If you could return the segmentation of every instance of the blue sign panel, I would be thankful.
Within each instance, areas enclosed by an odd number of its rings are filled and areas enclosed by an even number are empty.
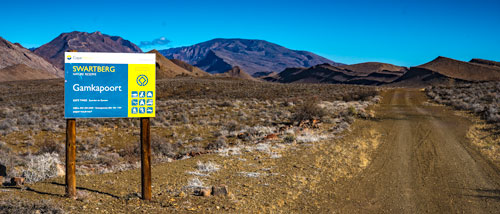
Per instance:
[[[65,82],[64,86],[65,104],[65,118],[107,118],[130,117],[155,117],[155,54],[104,53],[83,53],[65,53]]]
[[[68,63],[65,67],[65,97],[71,99],[65,99],[65,118],[71,118],[106,117],[127,117],[128,113],[128,65],[120,64],[90,64]],[[98,72],[93,73],[73,71],[76,69],[87,68],[88,66],[95,67],[99,66],[111,68],[114,72]]]

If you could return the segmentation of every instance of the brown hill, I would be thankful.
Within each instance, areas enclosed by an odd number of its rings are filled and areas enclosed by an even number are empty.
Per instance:
[[[386,63],[374,62],[367,62],[365,63],[361,63],[349,65],[343,65],[339,66],[356,72],[362,74],[368,74],[376,72],[385,73],[389,72],[392,73],[398,73],[403,74],[407,71],[407,67],[398,66]]]
[[[482,59],[473,58],[475,59],[473,59],[469,61],[470,63],[483,64],[481,65],[495,66],[500,68],[500,62],[488,60]]]
[[[155,53],[156,55],[156,78],[159,79],[172,78],[178,76],[207,76],[211,75],[207,73],[196,67],[192,66],[192,68],[187,65],[184,65],[181,67],[172,61],[166,58],[156,50],[152,50],[147,53]],[[185,68],[184,67],[186,67],[193,70],[193,71],[185,69]],[[180,64],[184,63],[181,61],[180,62],[176,62]]]
[[[35,79],[39,78],[42,73],[40,73],[41,71],[46,72],[47,78],[60,77],[64,77],[64,72],[45,60],[41,57],[35,54],[19,45],[16,45],[0,37],[0,69],[3,69],[9,67],[3,74],[10,74],[14,76],[5,75],[0,78],[0,81],[5,81],[18,80],[19,78],[26,79]],[[22,68],[32,68],[28,71],[21,71]],[[27,74],[34,72],[35,69],[37,74],[32,76]],[[18,71],[22,72],[22,75],[13,73],[14,71]],[[18,66],[20,65],[26,65],[24,66]]]
[[[44,79],[53,79],[60,78],[60,77],[56,75],[43,70],[35,69],[31,68],[24,64],[17,64],[0,69],[0,82],[9,81],[27,80]]]
[[[396,79],[395,84],[412,86],[432,84],[438,84],[452,80],[471,82],[490,81],[500,81],[500,67],[492,65],[488,65],[485,60],[474,60],[474,62],[466,62],[439,56],[432,61],[416,67],[411,67],[409,71],[397,80]]]
[[[364,63],[349,65],[334,66],[327,64],[323,64],[307,68],[288,68],[277,75],[271,75],[262,78],[265,80],[286,83],[298,82],[299,83],[330,83],[351,84],[374,85],[379,85],[388,83],[394,81],[405,73],[407,69],[405,67],[397,66],[389,64],[373,62],[367,62],[369,63]]]
[[[64,68],[64,52],[71,50],[75,50],[79,52],[110,52],[133,53],[139,53],[143,51],[140,48],[131,42],[118,36],[110,36],[97,31],[93,33],[81,32],[75,31],[68,33],[63,33],[50,42],[34,50],[34,52],[59,68],[63,70]]]
[[[247,80],[251,80],[255,81],[257,80],[237,66],[234,66],[234,67],[223,73],[215,74],[218,77],[227,77],[243,79]]]

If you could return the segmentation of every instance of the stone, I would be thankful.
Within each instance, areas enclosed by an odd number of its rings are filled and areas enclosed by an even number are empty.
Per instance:
[[[17,186],[22,186],[24,183],[25,179],[21,177],[15,177],[11,178],[11,184]]]
[[[211,189],[202,189],[201,192],[201,196],[206,197],[207,197],[211,196],[211,191],[212,193]]]
[[[4,178],[3,176],[0,176],[0,186],[3,186]]]
[[[56,166],[57,170],[57,174],[56,174],[58,177],[63,176],[65,176],[65,169],[64,165],[60,164],[57,164]]]
[[[229,195],[229,191],[226,185],[220,185],[218,186],[212,186],[212,189],[211,194],[214,196],[225,196]]]
[[[7,176],[7,170],[6,166],[5,166],[1,164],[0,165],[0,176],[4,176],[3,177]]]
[[[264,138],[267,140],[274,140],[278,139],[278,135],[274,133],[268,135]]]

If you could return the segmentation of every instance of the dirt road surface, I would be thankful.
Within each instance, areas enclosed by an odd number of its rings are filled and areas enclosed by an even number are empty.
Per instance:
[[[377,109],[379,128],[384,136],[380,147],[374,155],[372,163],[359,175],[341,185],[336,192],[337,199],[334,206],[341,209],[340,213],[500,213],[500,174],[499,170],[472,148],[465,136],[469,125],[468,119],[454,115],[453,111],[441,106],[423,105],[427,97],[419,90],[398,89],[385,92],[383,102]]]

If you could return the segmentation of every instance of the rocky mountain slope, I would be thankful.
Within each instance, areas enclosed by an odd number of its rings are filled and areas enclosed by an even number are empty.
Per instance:
[[[109,36],[98,31],[91,33],[74,31],[69,33],[63,33],[50,42],[34,50],[34,52],[56,66],[60,69],[64,70],[64,52],[71,50],[75,50],[79,52],[110,52],[133,53],[139,53],[143,51],[135,44],[118,36]]]
[[[257,80],[250,75],[237,66],[236,66],[231,69],[223,73],[216,74],[216,76],[221,77],[227,77],[243,79],[248,80],[255,80],[253,81]]]
[[[36,69],[30,67],[24,64],[17,64],[0,69],[0,82],[8,81],[29,80],[49,79],[53,79],[60,78],[60,77],[54,74],[48,72],[44,70]]]
[[[210,76],[212,75],[208,73],[195,66],[189,64],[181,60],[173,59],[168,59],[172,62],[178,66],[190,72],[196,76]],[[162,57],[164,57],[163,54]]]
[[[379,85],[389,83],[400,77],[408,70],[404,67],[383,63],[369,62],[359,64],[335,66],[327,64],[318,65],[307,68],[288,68],[276,75],[272,75],[263,77],[264,80],[276,82],[287,83],[297,82],[298,83],[332,83],[351,84],[374,85]]]
[[[498,62],[478,59],[474,59],[469,62],[461,61],[440,56],[435,59],[422,65],[410,68],[408,72],[395,81],[395,84],[404,85],[420,85],[437,84],[452,80],[470,82],[493,81],[500,81],[500,68],[494,63]]]
[[[488,60],[475,58],[471,60],[468,62],[478,64],[491,66],[495,66],[499,68],[500,68],[500,62]]]
[[[24,48],[20,45],[14,44],[0,37],[0,81],[25,80],[63,77],[63,71],[54,66],[39,56]]]
[[[153,50],[148,52],[156,54],[156,78],[159,79],[172,78],[178,76],[197,76],[195,77],[204,76],[211,76],[207,73],[198,68],[189,65],[179,60],[176,61],[176,63],[166,58],[162,55],[156,50]]]
[[[236,65],[251,75],[260,72],[278,72],[290,67],[307,67],[319,64],[328,63],[334,65],[340,65],[340,64],[306,51],[301,51],[291,50],[273,43],[261,40],[237,39],[214,39],[209,41],[186,47],[173,48],[159,51],[165,56],[170,59],[179,59],[196,66],[210,73],[223,73],[231,69]]]

